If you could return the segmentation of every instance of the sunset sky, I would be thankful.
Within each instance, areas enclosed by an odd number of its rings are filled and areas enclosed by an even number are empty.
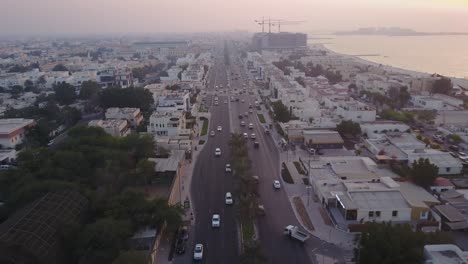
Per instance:
[[[263,16],[268,17],[295,20],[306,20],[302,25],[285,27],[284,30],[313,32],[322,32],[355,29],[359,27],[380,26],[396,26],[410,28],[421,31],[459,31],[468,32],[468,0],[287,0],[130,0],[0,0],[0,8],[3,12],[0,18],[0,34],[15,34],[108,33],[193,32],[242,30],[257,31],[261,29],[252,21]]]

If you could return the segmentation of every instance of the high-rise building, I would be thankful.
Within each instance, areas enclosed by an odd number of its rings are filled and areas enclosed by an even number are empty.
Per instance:
[[[252,45],[254,49],[258,51],[262,50],[275,49],[292,49],[305,48],[307,45],[307,34],[299,33],[279,32],[281,33],[257,33],[253,35],[252,41]]]

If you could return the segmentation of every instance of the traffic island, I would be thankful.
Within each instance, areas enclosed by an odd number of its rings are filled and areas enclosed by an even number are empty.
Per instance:
[[[291,184],[294,184],[294,182],[292,177],[290,173],[288,168],[284,162],[283,161],[282,166],[281,175],[284,182]]]
[[[303,202],[301,198],[296,196],[297,197],[293,197],[293,203],[296,211],[300,218],[303,225],[307,228],[309,232],[313,232],[315,229],[310,218],[308,213]]]

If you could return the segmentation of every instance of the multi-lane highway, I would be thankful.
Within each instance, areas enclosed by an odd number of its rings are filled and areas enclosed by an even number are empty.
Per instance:
[[[279,153],[274,141],[270,135],[265,134],[265,124],[260,123],[254,101],[259,99],[257,91],[247,85],[246,92],[238,94],[248,82],[244,67],[236,62],[239,58],[237,53],[231,52],[231,64],[225,65],[222,51],[216,54],[215,64],[210,71],[207,92],[204,102],[209,108],[211,115],[208,133],[215,130],[215,136],[210,136],[198,158],[194,169],[191,187],[191,194],[194,206],[195,225],[192,231],[191,243],[187,248],[186,256],[177,258],[175,263],[190,263],[193,255],[193,247],[195,243],[201,243],[205,246],[204,257],[202,263],[239,263],[240,241],[234,206],[225,205],[225,193],[234,191],[233,176],[225,171],[225,164],[230,162],[229,144],[230,132],[256,134],[256,140],[249,139],[249,155],[253,164],[253,172],[260,177],[259,192],[259,202],[264,205],[266,215],[258,218],[257,224],[261,248],[268,259],[267,263],[315,263],[314,259],[307,252],[336,252],[330,255],[338,256],[343,253],[340,249],[313,237],[304,245],[291,240],[282,234],[283,227],[290,224],[299,225],[292,209],[291,204],[284,189],[277,190],[273,189],[273,180],[280,180],[280,160]],[[212,214],[219,214],[221,218],[221,228],[212,228],[211,223]],[[239,114],[249,113],[249,104],[254,112],[239,120]],[[222,153],[221,157],[215,157],[215,148],[221,148]],[[218,97],[219,106],[214,105],[214,96]],[[259,142],[260,148],[252,147],[255,141]],[[218,126],[222,126],[222,132],[216,131]],[[249,122],[254,125],[253,129],[248,128]],[[231,101],[232,95],[240,100]],[[245,127],[240,126],[241,121],[246,123]]]

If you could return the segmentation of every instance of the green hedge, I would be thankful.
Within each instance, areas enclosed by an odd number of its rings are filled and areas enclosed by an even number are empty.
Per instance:
[[[259,119],[260,122],[262,123],[266,123],[266,121],[264,115],[260,113],[257,114],[257,115]]]
[[[293,178],[292,177],[285,163],[283,161],[282,165],[282,169],[281,174],[283,181],[290,184],[294,184]]]
[[[305,175],[305,171],[303,169],[301,165],[298,161],[295,161],[293,162],[299,174]]]
[[[208,122],[209,124],[208,120],[204,119],[206,120],[203,120],[203,124],[201,134],[201,136],[207,135],[208,131]]]

